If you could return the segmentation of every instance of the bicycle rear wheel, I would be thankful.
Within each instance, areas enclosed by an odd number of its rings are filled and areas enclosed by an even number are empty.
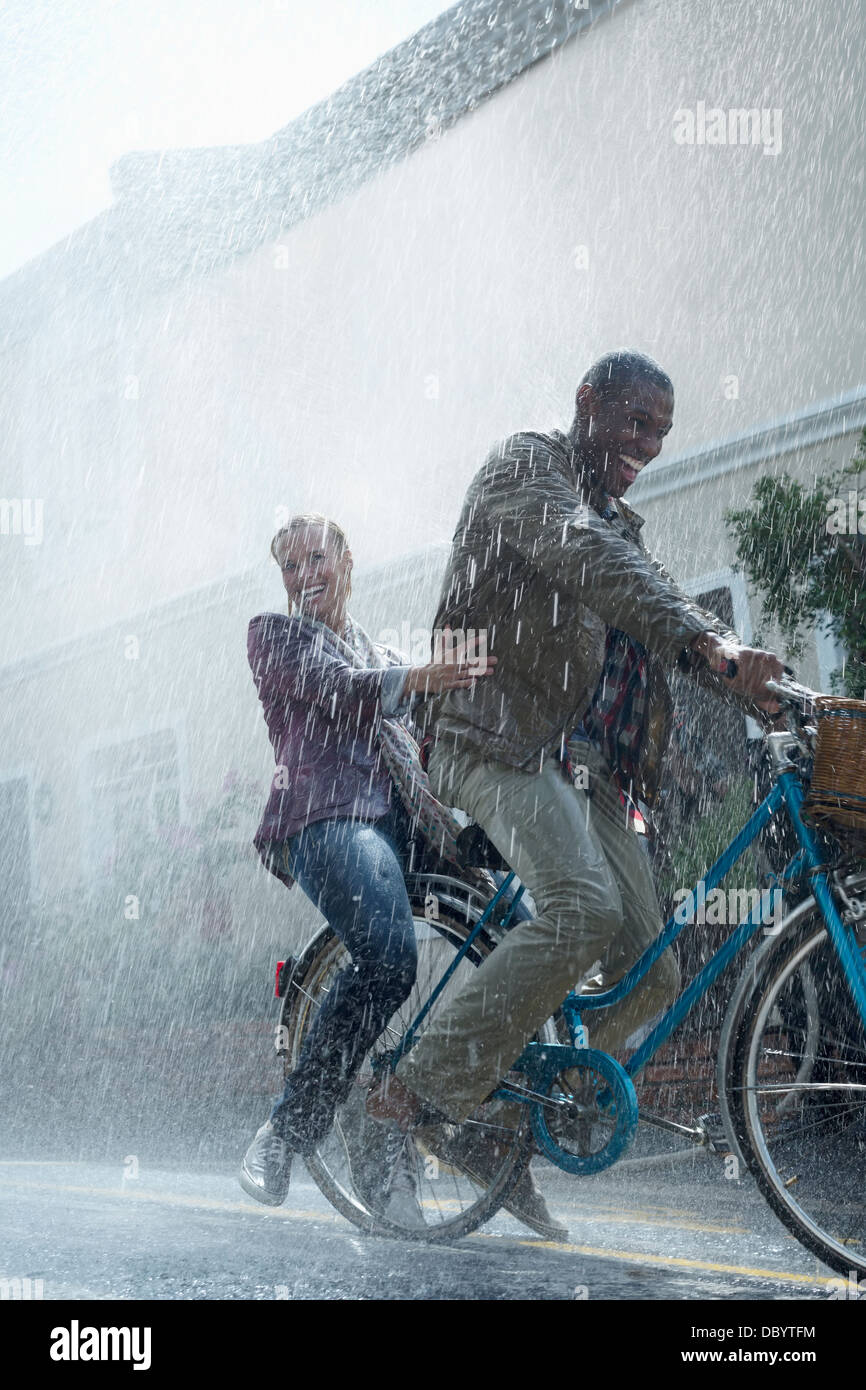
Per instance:
[[[372,1058],[394,1049],[471,930],[483,906],[471,889],[455,892],[453,886],[437,900],[435,921],[426,920],[425,907],[431,880],[419,880],[410,891],[418,952],[417,978],[411,994],[391,1020],[365,1060],[356,1086],[337,1114],[331,1133],[304,1162],[317,1185],[332,1205],[357,1226],[369,1233],[426,1241],[449,1241],[467,1234],[491,1217],[508,1197],[527,1165],[532,1151],[528,1107],[518,1106],[516,1130],[504,1125],[500,1107],[483,1105],[460,1126],[444,1126],[410,1135],[400,1159],[414,1184],[423,1224],[411,1224],[377,1209],[357,1179],[364,1163],[380,1143],[382,1127],[363,1115],[363,1093],[372,1077]],[[293,1070],[316,1011],[335,976],[350,961],[344,945],[328,930],[303,969],[294,976],[282,1010],[286,1044],[286,1072]],[[462,1149],[470,1135],[497,1141],[488,1148],[495,1157],[484,1184],[447,1159]],[[495,945],[495,937],[482,932],[425,1022],[435,1018],[470,972],[481,964]]]
[[[770,1207],[802,1244],[840,1274],[866,1273],[866,1036],[819,911],[813,909],[791,933],[780,936],[756,961],[753,987],[742,995],[725,1062],[727,1106],[741,1151]]]

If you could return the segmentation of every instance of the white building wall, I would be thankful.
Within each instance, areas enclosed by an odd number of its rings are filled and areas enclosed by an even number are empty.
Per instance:
[[[675,380],[678,404],[667,458],[752,430],[859,388],[863,361],[857,161],[863,110],[849,83],[862,8],[853,0],[830,6],[793,6],[783,0],[704,7],[687,0],[636,0],[532,68],[408,159],[216,275],[94,297],[86,281],[56,284],[47,259],[39,329],[18,324],[0,366],[9,491],[45,499],[45,540],[38,547],[4,536],[0,571],[8,597],[0,661],[5,666],[6,726],[38,789],[54,789],[57,810],[34,846],[35,877],[43,886],[86,869],[86,832],[75,770],[88,742],[108,731],[179,724],[185,750],[184,799],[212,801],[230,768],[268,779],[269,751],[243,652],[246,620],[266,592],[283,601],[267,547],[282,510],[313,507],[336,516],[349,534],[359,574],[430,548],[440,564],[468,482],[492,441],[515,429],[569,424],[576,382],[593,357],[625,343],[655,354]],[[720,523],[724,507],[740,503],[779,449],[747,467],[705,477],[697,460],[664,493],[652,481],[671,477],[659,461],[633,492],[652,547],[685,583],[729,567],[733,555]],[[781,110],[781,149],[677,145],[673,113],[700,101],[723,108],[757,106]],[[365,617],[376,630],[430,619],[437,583],[410,565],[389,595],[378,580]],[[804,477],[850,458],[857,431],[853,423],[778,460]],[[122,644],[129,635],[144,639],[139,663],[127,661]],[[43,653],[26,672],[8,663]]]
[[[37,337],[19,350],[16,440],[25,460],[21,485],[45,493],[46,543],[26,564],[36,573],[27,605],[14,611],[4,653],[32,650],[246,567],[266,548],[278,506],[314,505],[337,515],[351,534],[359,563],[379,562],[450,534],[465,486],[491,441],[514,429],[568,423],[577,379],[593,356],[625,342],[650,351],[668,368],[678,388],[670,454],[750,429],[857,386],[863,368],[863,326],[857,291],[861,252],[856,166],[863,112],[847,81],[863,9],[853,0],[830,6],[793,6],[782,0],[698,8],[691,0],[639,0],[553,53],[414,155],[216,276],[93,306],[67,285]],[[683,146],[674,141],[674,112],[701,101],[724,109],[755,106],[782,111],[778,154],[757,147]]]

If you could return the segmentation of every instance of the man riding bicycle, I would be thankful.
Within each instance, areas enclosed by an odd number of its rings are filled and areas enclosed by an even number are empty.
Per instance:
[[[406,1129],[435,1113],[458,1124],[491,1094],[529,1040],[597,961],[608,978],[619,978],[662,927],[649,865],[630,815],[638,799],[652,806],[671,725],[671,701],[663,667],[675,664],[753,713],[770,698],[764,682],[782,676],[783,664],[774,654],[746,647],[720,621],[694,604],[647,551],[640,538],[641,519],[621,500],[644,466],[658,455],[673,418],[673,385],[657,363],[631,350],[607,354],[590,368],[577,389],[575,417],[569,432],[515,434],[491,453],[469,488],[454,539],[434,627],[485,633],[489,652],[498,658],[494,676],[472,688],[447,692],[427,704],[430,785],[444,803],[459,806],[477,822],[531,893],[537,915],[515,926],[429,1027],[417,1045],[368,1096],[368,1113]],[[649,972],[641,988],[599,1016],[590,1045],[614,1054],[628,1036],[675,997],[680,981],[670,948]],[[480,1171],[478,1130],[474,1128],[472,1169]]]

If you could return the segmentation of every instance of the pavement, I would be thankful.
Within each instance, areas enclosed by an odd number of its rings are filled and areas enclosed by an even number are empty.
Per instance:
[[[281,1208],[267,1208],[247,1198],[237,1184],[234,1166],[217,1171],[150,1165],[144,1155],[113,1163],[8,1157],[0,1162],[0,1279],[31,1279],[44,1300],[573,1300],[827,1300],[834,1274],[800,1246],[770,1212],[750,1178],[732,1177],[724,1160],[707,1152],[655,1147],[587,1180],[567,1176],[537,1158],[533,1168],[554,1215],[569,1226],[569,1239],[548,1243],[501,1212],[480,1231],[446,1247],[364,1236],[328,1205],[302,1165],[296,1162],[289,1198]]]

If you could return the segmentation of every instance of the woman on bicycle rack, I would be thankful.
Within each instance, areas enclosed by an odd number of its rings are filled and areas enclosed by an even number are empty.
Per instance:
[[[316,513],[295,516],[275,536],[270,549],[280,567],[288,599],[288,615],[267,612],[250,620],[247,653],[278,765],[255,843],[264,864],[289,887],[296,880],[352,954],[352,965],[341,973],[317,1015],[295,1070],[245,1155],[239,1181],[246,1192],[263,1202],[278,1206],[287,1196],[293,1153],[310,1153],[330,1130],[337,1106],[346,1100],[367,1051],[411,991],[417,966],[413,916],[404,880],[413,823],[444,859],[454,859],[458,823],[431,795],[410,734],[402,720],[417,700],[468,686],[494,668],[446,661],[424,665],[400,664],[399,654],[375,644],[346,611],[351,589],[352,554],[338,524]],[[390,1203],[418,1204],[409,1172],[396,1182],[392,1164],[388,1192],[375,1190],[385,1166],[371,1157],[367,1199],[386,1214]]]

